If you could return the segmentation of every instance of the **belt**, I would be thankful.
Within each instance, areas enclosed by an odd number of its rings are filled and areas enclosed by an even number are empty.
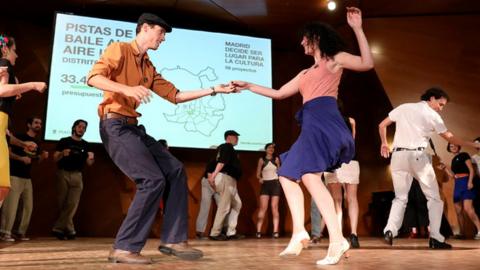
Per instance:
[[[125,123],[131,125],[136,125],[138,124],[138,120],[135,117],[125,116],[121,114],[113,112],[111,112],[104,114],[101,118],[102,120],[111,119],[123,119],[127,122]]]
[[[470,176],[469,175],[468,173],[458,173],[460,174],[455,174],[454,177],[456,179],[466,177]]]
[[[394,149],[393,147],[393,152],[402,151],[421,151],[425,150],[425,147],[423,147],[411,148],[413,149],[409,148],[395,147]]]

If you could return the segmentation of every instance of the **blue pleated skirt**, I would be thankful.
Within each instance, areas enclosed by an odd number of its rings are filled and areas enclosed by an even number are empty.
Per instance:
[[[298,138],[288,151],[280,155],[281,163],[278,173],[281,176],[286,177],[292,180],[299,181],[304,174],[331,171],[341,166],[341,164],[350,162],[353,158],[355,153],[355,147],[352,135],[338,109],[337,101],[334,97],[322,96],[311,100],[305,103],[297,113],[296,118],[301,126],[301,132]]]

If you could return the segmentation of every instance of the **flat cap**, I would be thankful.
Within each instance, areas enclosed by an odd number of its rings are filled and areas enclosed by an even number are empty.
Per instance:
[[[166,31],[168,33],[172,31],[172,27],[163,20],[163,19],[156,15],[151,13],[143,13],[139,18],[137,24],[140,25],[144,23],[156,25],[158,25],[164,28]]]

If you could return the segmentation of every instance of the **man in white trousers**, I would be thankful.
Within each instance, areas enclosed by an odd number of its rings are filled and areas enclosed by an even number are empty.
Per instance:
[[[390,151],[387,141],[387,127],[395,121],[396,129],[393,144],[393,150],[391,160],[391,169],[395,195],[391,208],[388,222],[384,230],[384,239],[388,244],[393,245],[393,238],[397,236],[402,223],[408,198],[408,193],[414,177],[418,180],[422,190],[427,199],[427,205],[429,213],[430,231],[429,247],[433,249],[450,249],[451,245],[445,242],[445,238],[440,232],[440,228],[443,209],[443,202],[440,197],[439,189],[429,155],[425,152],[431,136],[436,133],[449,142],[458,145],[480,148],[480,144],[464,141],[456,137],[448,130],[439,114],[449,100],[448,96],[442,89],[434,87],[427,90],[421,97],[421,101],[417,103],[407,103],[399,106],[390,112],[388,116],[379,125],[379,130],[381,141],[381,155],[385,158],[389,157]]]

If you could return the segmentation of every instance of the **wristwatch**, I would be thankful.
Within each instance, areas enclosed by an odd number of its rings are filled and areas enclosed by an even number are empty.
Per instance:
[[[218,93],[214,90],[216,89],[212,86],[209,88],[213,91],[212,92],[210,95],[210,96],[214,96]]]

